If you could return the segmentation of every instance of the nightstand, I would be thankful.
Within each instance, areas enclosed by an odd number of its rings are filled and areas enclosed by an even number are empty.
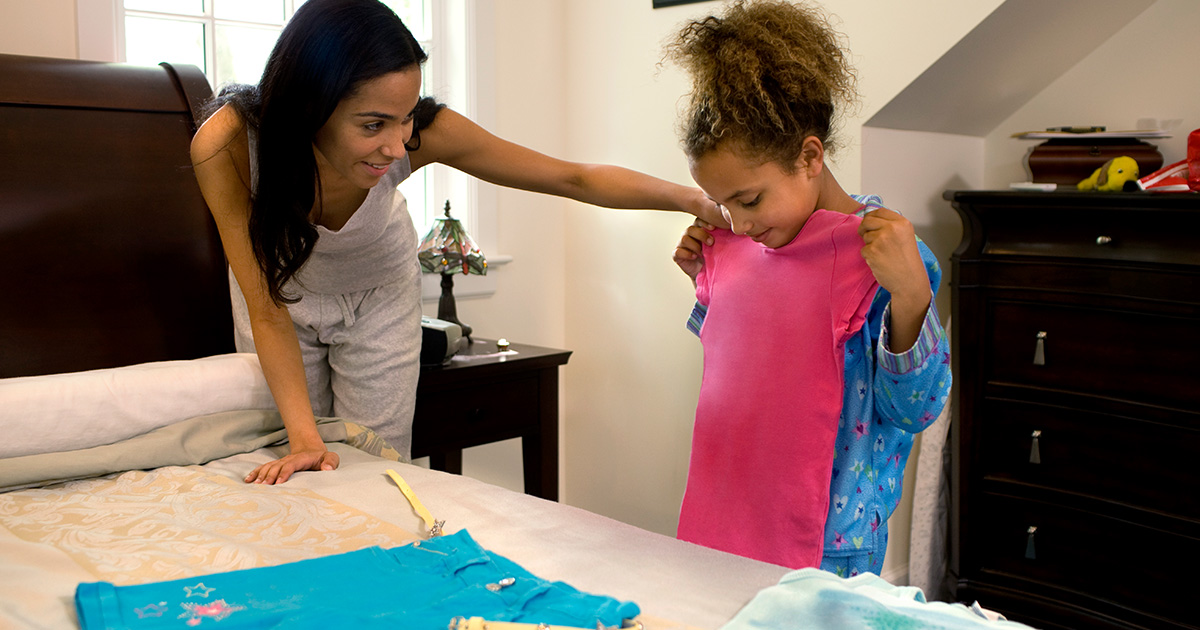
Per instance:
[[[495,340],[477,339],[457,356],[468,360],[455,360],[441,366],[422,366],[419,379],[413,428],[412,457],[429,456],[432,469],[459,474],[462,470],[462,449],[521,437],[525,493],[550,500],[558,500],[558,367],[567,363],[571,351],[514,343],[509,346],[516,354],[486,356],[498,352]]]

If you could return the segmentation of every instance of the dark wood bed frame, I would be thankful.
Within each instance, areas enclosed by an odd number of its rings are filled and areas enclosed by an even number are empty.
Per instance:
[[[142,67],[75,60],[0,55],[0,314],[0,378],[97,369],[154,361],[196,358],[233,351],[231,315],[225,261],[216,230],[192,171],[188,149],[201,104],[213,93],[203,74],[193,66]]]

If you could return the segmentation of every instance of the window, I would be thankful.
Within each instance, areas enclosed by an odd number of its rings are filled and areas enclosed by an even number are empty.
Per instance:
[[[162,61],[191,64],[201,69],[215,88],[228,83],[256,83],[284,23],[305,0],[76,0],[80,58],[154,65]],[[486,29],[476,29],[475,24],[489,24],[493,0],[382,0],[404,21],[430,56],[424,67],[424,91],[487,127],[492,110],[478,99],[477,79],[489,79],[491,55],[477,55],[475,51],[488,49],[479,39],[492,36]],[[495,200],[491,191],[459,172],[440,165],[422,170],[401,185],[419,236],[425,233],[449,198],[454,216],[462,221],[489,257],[489,261],[501,265],[508,257],[495,256]],[[456,296],[485,295],[494,292],[494,281],[489,277],[469,277],[456,290]],[[437,282],[426,282],[427,297],[438,295]]]
[[[214,87],[232,83],[257,83],[272,48],[286,21],[305,0],[123,0],[118,7],[120,14],[120,60],[130,63],[152,65],[165,61],[199,66]],[[381,0],[395,11],[426,50],[432,45],[432,0]]]
[[[154,65],[163,61],[195,65],[203,71],[214,89],[233,83],[256,84],[285,22],[305,0],[122,0],[123,60],[128,63]],[[426,51],[431,47],[430,0],[384,0],[410,29]],[[429,169],[401,185],[419,228],[431,221],[431,191],[436,185],[436,174]],[[427,62],[426,75],[436,74],[437,60]]]

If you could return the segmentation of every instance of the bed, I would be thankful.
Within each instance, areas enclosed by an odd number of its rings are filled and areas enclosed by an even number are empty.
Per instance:
[[[821,572],[801,573],[699,547],[580,510],[459,476],[402,463],[370,430],[336,419],[322,419],[319,429],[342,463],[336,472],[301,473],[280,487],[241,483],[247,471],[279,454],[284,434],[255,356],[233,352],[227,281],[219,240],[189,167],[188,146],[201,105],[212,92],[200,71],[188,66],[140,67],[0,54],[0,267],[6,271],[0,307],[0,484],[0,628],[79,628],[74,597],[81,584],[128,587],[184,580],[188,597],[208,597],[214,574],[280,567],[372,549],[406,549],[432,544],[430,518],[452,537],[465,531],[487,552],[509,559],[536,577],[639,606],[636,621],[653,630],[720,627],[767,593],[794,603],[821,590],[805,585],[803,597],[772,590],[811,579],[843,589],[843,581]],[[144,602],[107,628],[154,618],[179,624],[238,626],[233,604],[218,610],[206,604]],[[870,625],[884,611],[921,602],[909,591],[896,601],[834,618]]]

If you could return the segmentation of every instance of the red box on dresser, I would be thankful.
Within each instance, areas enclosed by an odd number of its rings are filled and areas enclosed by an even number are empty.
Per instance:
[[[1034,147],[1026,157],[1026,164],[1030,172],[1031,181],[1039,183],[1051,183],[1074,186],[1091,175],[1094,171],[1110,159],[1122,156],[1132,157],[1137,163],[1140,175],[1145,177],[1163,166],[1163,157],[1156,146],[1133,138],[1119,138],[1072,138],[1050,139]]]

